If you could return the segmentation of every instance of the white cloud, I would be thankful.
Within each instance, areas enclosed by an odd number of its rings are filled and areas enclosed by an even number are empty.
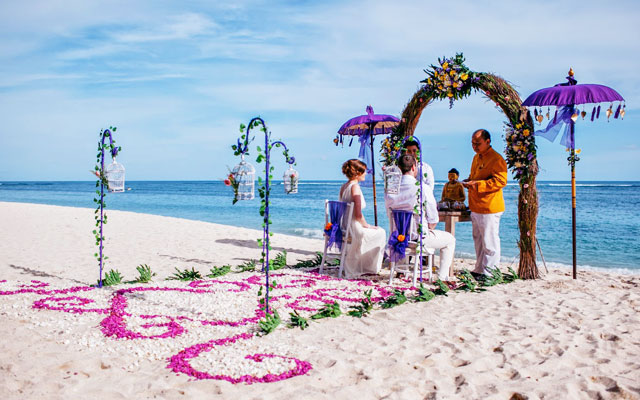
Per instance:
[[[134,43],[156,41],[181,40],[188,39],[199,35],[210,34],[217,26],[217,24],[202,14],[189,13],[169,18],[169,21],[155,21],[151,27],[122,32],[116,31],[112,36],[116,41],[126,43]]]

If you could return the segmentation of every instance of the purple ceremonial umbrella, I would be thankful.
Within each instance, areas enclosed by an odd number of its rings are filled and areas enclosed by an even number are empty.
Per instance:
[[[400,121],[398,118],[391,115],[379,114],[374,114],[373,108],[369,104],[366,108],[367,114],[352,118],[345,122],[338,131],[339,138],[336,142],[336,146],[338,142],[342,143],[343,136],[359,136],[360,145],[359,158],[363,159],[368,167],[368,171],[372,176],[375,226],[378,226],[375,178],[375,161],[373,157],[373,149],[374,135],[387,135],[391,133],[394,127],[398,125]]]
[[[612,114],[616,120],[620,116],[624,118],[626,104],[622,105],[624,98],[614,90],[606,86],[594,84],[578,85],[571,68],[567,78],[568,82],[539,90],[530,95],[521,105],[526,106],[557,106],[553,119],[546,128],[536,131],[535,135],[544,137],[553,142],[564,124],[564,133],[560,143],[570,149],[570,156],[568,160],[571,167],[573,255],[573,279],[576,279],[576,197],[575,174],[575,162],[579,160],[575,151],[575,123],[580,115],[584,118],[587,114],[584,110],[580,113],[575,105],[584,104],[594,104],[590,118],[591,122],[600,115],[600,107],[597,103],[608,102],[612,103],[606,111],[607,120]],[[535,119],[541,124],[543,119],[542,112],[534,108]],[[613,107],[614,101],[620,102],[614,114]],[[550,119],[548,112],[546,117]]]

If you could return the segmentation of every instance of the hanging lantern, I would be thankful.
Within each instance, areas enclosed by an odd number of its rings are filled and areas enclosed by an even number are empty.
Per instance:
[[[117,162],[114,156],[112,163],[108,165],[105,171],[105,175],[108,182],[108,188],[109,192],[124,192],[125,178],[125,169],[123,165]]]
[[[255,168],[244,160],[244,155],[242,155],[240,163],[234,167],[231,172],[235,181],[235,200],[250,200],[255,197],[254,190],[255,172]]]
[[[384,182],[385,194],[398,194],[402,176],[401,170],[397,166],[392,164],[392,165],[386,167],[384,171]]]
[[[299,175],[297,171],[293,169],[291,163],[288,169],[284,173],[283,177],[284,189],[286,194],[293,194],[298,193],[298,185]]]

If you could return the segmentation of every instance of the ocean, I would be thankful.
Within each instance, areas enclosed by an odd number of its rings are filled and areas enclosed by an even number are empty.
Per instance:
[[[640,274],[640,263],[637,258],[640,252],[640,182],[590,182],[582,181],[577,184],[577,257],[579,268],[593,268]],[[259,214],[260,200],[240,201],[232,206],[232,191],[220,181],[126,181],[126,187],[131,189],[123,193],[108,193],[106,197],[107,210],[120,210],[174,217],[261,229],[262,219]],[[274,182],[271,193],[271,230],[280,233],[321,239],[324,222],[324,199],[336,199],[342,181],[300,181],[299,193],[286,195],[281,182]],[[571,186],[569,182],[541,181],[538,185],[540,207],[536,234],[547,266],[570,268],[572,261],[571,222]],[[0,182],[0,201],[32,203],[89,208],[94,208],[95,182]],[[503,261],[517,265],[518,248],[517,209],[518,184],[510,183],[504,190],[506,210],[502,217],[500,231]],[[470,222],[456,223],[456,257],[475,258]],[[383,187],[377,185],[378,201],[378,224],[388,231],[388,221],[384,210]],[[367,204],[364,214],[370,224],[374,222],[372,188],[362,187]],[[436,182],[435,195],[438,200],[445,182]],[[544,268],[538,251],[539,268]],[[87,232],[88,241],[93,239],[91,232]],[[444,229],[444,224],[440,223],[437,229]]]

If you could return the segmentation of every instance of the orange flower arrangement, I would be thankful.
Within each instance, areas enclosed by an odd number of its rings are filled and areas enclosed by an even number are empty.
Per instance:
[[[398,240],[398,241],[403,242],[405,239],[405,235],[400,234],[397,236]]]

